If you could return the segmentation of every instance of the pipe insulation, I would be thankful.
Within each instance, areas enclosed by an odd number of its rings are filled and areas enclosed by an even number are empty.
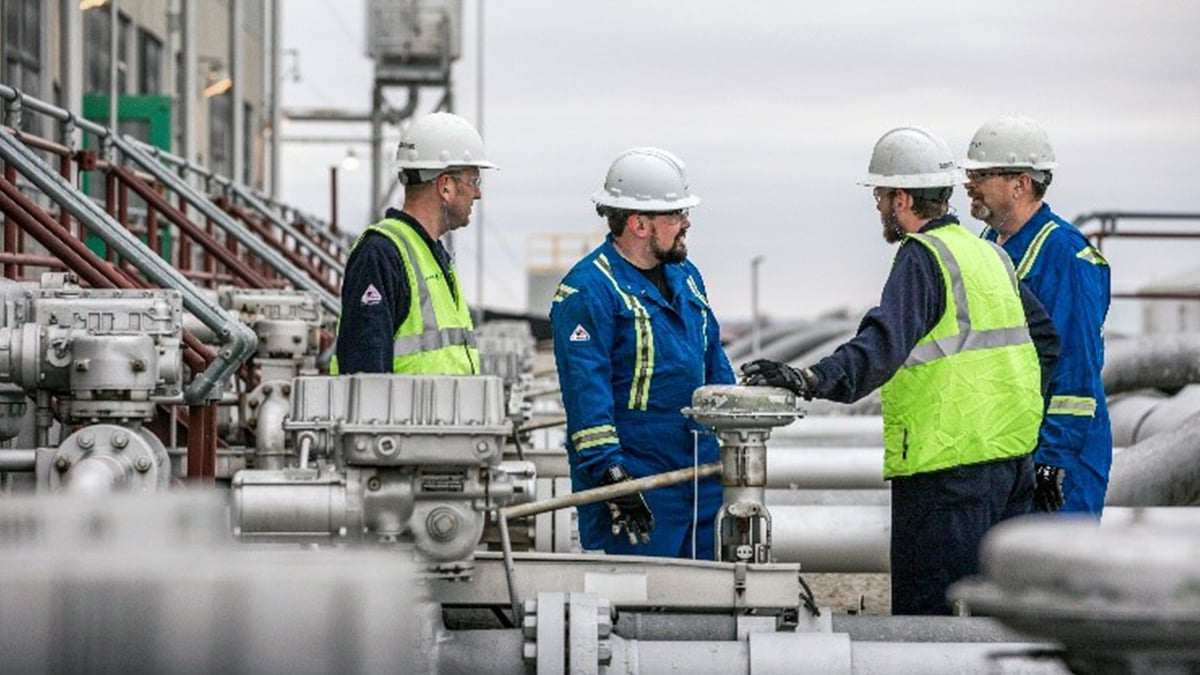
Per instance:
[[[770,508],[772,519],[772,550],[775,563],[800,563],[802,572],[874,573],[890,571],[890,506],[780,506]],[[1191,525],[1200,530],[1200,508],[1163,507],[1159,508],[1134,508],[1110,507],[1105,509],[1101,522],[1101,527],[1127,524],[1132,521]]]
[[[1112,506],[1175,506],[1200,505],[1200,413],[1194,413],[1173,430],[1159,433],[1142,442],[1128,448],[1114,457],[1105,504]]]
[[[1107,342],[1105,360],[1102,375],[1105,390],[1108,395],[1148,388],[1174,390],[1189,384],[1200,383],[1200,333],[1165,333],[1145,335]]]

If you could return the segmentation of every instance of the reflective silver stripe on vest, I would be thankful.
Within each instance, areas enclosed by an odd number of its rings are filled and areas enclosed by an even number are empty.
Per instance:
[[[463,327],[438,329],[438,321],[432,298],[416,253],[405,236],[397,234],[397,238],[404,247],[408,256],[408,265],[412,270],[416,283],[422,322],[422,334],[394,338],[393,353],[397,355],[410,354],[455,346],[476,347],[474,331]]]
[[[461,346],[476,347],[474,332],[463,328],[445,328],[447,329],[427,330],[420,334],[398,338],[394,340],[393,347],[395,354],[409,354],[435,350],[448,347]]]
[[[956,320],[959,334],[916,345],[905,361],[903,367],[912,367],[928,363],[947,356],[967,351],[1020,345],[1031,341],[1027,326],[976,331],[972,330],[966,294],[960,267],[950,249],[937,237],[919,233],[908,235],[935,246],[951,278],[951,287],[956,307]],[[989,242],[1002,261],[1015,289],[1017,281],[1011,261],[1001,247]]]

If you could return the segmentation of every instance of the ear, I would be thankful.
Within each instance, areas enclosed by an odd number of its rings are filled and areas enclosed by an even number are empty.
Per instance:
[[[646,227],[645,220],[639,213],[632,213],[627,217],[626,229],[634,232],[640,235],[640,234],[644,233]]]

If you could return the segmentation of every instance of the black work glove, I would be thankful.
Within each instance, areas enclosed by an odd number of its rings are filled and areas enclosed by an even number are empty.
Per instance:
[[[1056,512],[1062,509],[1064,501],[1062,487],[1065,476],[1064,468],[1043,464],[1035,464],[1035,482],[1034,505],[1036,510],[1042,512]]]
[[[650,541],[650,532],[656,527],[653,515],[642,495],[639,492],[615,498],[607,502],[611,514],[613,535],[618,537],[622,529],[626,531],[631,545],[637,545],[639,538],[644,545]],[[614,464],[605,469],[603,476],[603,484],[609,485],[633,479],[622,464]]]
[[[816,376],[811,369],[797,369],[780,362],[764,359],[759,359],[741,366],[743,384],[750,385],[764,385],[785,388],[790,390],[806,400],[811,400],[814,395],[818,381]]]

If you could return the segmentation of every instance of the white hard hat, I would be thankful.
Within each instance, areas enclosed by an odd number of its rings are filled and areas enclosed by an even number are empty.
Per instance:
[[[989,121],[980,127],[972,139],[963,166],[968,170],[1003,168],[1042,170],[1053,170],[1058,165],[1046,131],[1035,121],[1024,116],[1008,115]]]
[[[665,150],[649,147],[640,147],[625,151],[612,162],[607,174],[603,189],[593,194],[591,199],[598,205],[635,211],[670,211],[697,206],[701,201],[699,197],[690,193],[684,163],[675,155]]]
[[[869,187],[918,188],[949,187],[962,183],[963,178],[947,145],[942,140],[926,130],[918,127],[901,127],[886,132],[875,144],[871,157],[867,174],[858,184]]]
[[[436,112],[417,119],[404,129],[397,148],[395,166],[398,171],[414,170],[420,172],[422,180],[428,180],[447,169],[471,166],[486,169],[498,168],[487,160],[482,139],[473,126],[463,118],[448,112]]]

